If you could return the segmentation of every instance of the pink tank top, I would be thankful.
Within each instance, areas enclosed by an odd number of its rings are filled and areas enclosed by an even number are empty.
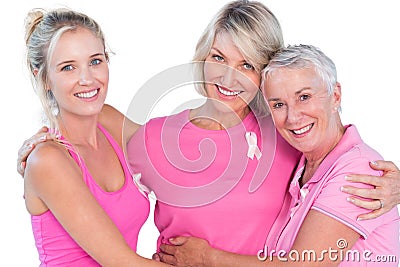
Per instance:
[[[135,184],[126,163],[124,155],[118,144],[106,130],[100,124],[98,127],[106,137],[112,146],[119,159],[125,174],[125,182],[121,189],[114,192],[106,192],[97,185],[87,169],[83,160],[72,148],[67,142],[66,146],[71,155],[80,167],[82,171],[84,180],[90,190],[99,203],[114,222],[131,248],[136,251],[137,242],[139,230],[146,220],[149,213],[149,201],[138,189]],[[38,250],[41,266],[99,266],[99,264],[86,253],[70,236],[59,223],[50,210],[38,216],[31,216],[32,227],[34,235],[36,246]]]

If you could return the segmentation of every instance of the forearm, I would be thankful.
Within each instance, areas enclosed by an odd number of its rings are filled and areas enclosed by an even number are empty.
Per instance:
[[[120,256],[115,257],[119,259],[114,262],[110,265],[103,265],[106,267],[121,267],[119,266],[134,267],[140,266],[147,267],[165,267],[170,266],[170,265],[160,262],[142,257],[137,254],[133,257],[119,258],[118,257]]]

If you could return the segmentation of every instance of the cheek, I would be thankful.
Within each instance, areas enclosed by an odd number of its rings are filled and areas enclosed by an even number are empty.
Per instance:
[[[109,78],[109,74],[107,71],[107,73],[104,77],[103,82],[105,87],[108,88]]]
[[[253,73],[253,74],[249,76],[250,80],[254,83],[257,88],[260,89],[261,83],[261,75],[257,73]]]
[[[309,105],[306,110],[310,116],[314,117],[323,118],[325,119],[330,116],[332,110],[330,104],[325,102],[320,102],[318,103],[313,103],[313,105]]]
[[[69,88],[73,86],[77,80],[77,78],[75,74],[67,72],[59,72],[61,73],[49,74],[48,80],[49,78],[49,82],[48,84],[50,89],[55,90],[64,90]]]
[[[109,70],[108,65],[105,64],[100,67],[96,68],[93,69],[92,74],[92,75],[94,78],[95,79],[102,82],[103,83],[108,83],[109,77]]]
[[[260,89],[260,77],[258,74],[254,74],[244,75],[245,74],[241,75],[241,81],[240,81],[242,85],[246,90],[246,91],[256,94]]]
[[[286,114],[282,111],[272,111],[271,113],[274,124],[278,131],[280,131],[284,128],[286,119]],[[271,110],[271,107],[270,108]]]
[[[224,72],[226,72],[226,68],[224,65],[217,63],[215,63],[205,62],[203,72],[204,70],[204,76],[205,82],[213,81],[213,79],[222,75],[223,75]]]

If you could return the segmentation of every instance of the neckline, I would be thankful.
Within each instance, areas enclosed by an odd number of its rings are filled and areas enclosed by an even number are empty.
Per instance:
[[[106,138],[109,143],[113,149],[117,157],[124,174],[124,181],[121,187],[114,191],[107,191],[102,188],[96,181],[93,177],[86,165],[85,161],[75,148],[63,135],[59,134],[59,139],[64,141],[69,152],[76,155],[77,162],[81,169],[83,175],[88,176],[96,187],[103,193],[110,195],[123,191],[127,187],[128,180],[130,173],[127,168],[125,164],[125,159],[123,156],[122,150],[118,144],[113,138],[109,132],[99,123],[97,123],[97,127],[102,133]]]
[[[310,178],[301,188],[307,185],[307,188],[311,184],[318,183],[322,179],[326,172],[326,170],[330,168],[338,159],[340,157],[350,149],[357,144],[362,141],[362,140],[355,126],[351,124],[345,126],[345,131],[342,137],[335,147],[329,152]],[[304,172],[306,167],[306,159],[303,153],[299,162],[299,166],[298,170],[301,168],[305,169],[301,172]],[[297,179],[297,182],[300,186],[300,180],[302,179],[302,175]]]
[[[190,115],[191,109],[187,109],[180,113],[181,119],[184,120],[186,126],[197,131],[202,131],[207,133],[218,134],[222,132],[220,131],[226,131],[231,133],[247,131],[245,130],[250,127],[254,124],[258,124],[257,119],[252,111],[249,112],[242,121],[238,123],[238,124],[231,127],[225,129],[215,130],[207,129],[199,127],[193,123],[190,119]]]

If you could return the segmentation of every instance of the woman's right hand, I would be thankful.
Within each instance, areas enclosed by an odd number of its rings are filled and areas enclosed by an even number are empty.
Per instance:
[[[17,165],[17,169],[18,173],[22,176],[24,176],[25,169],[26,165],[26,161],[28,157],[36,145],[47,140],[50,140],[55,138],[54,134],[51,134],[46,126],[43,126],[37,133],[28,139],[24,141],[22,145],[18,151]]]

